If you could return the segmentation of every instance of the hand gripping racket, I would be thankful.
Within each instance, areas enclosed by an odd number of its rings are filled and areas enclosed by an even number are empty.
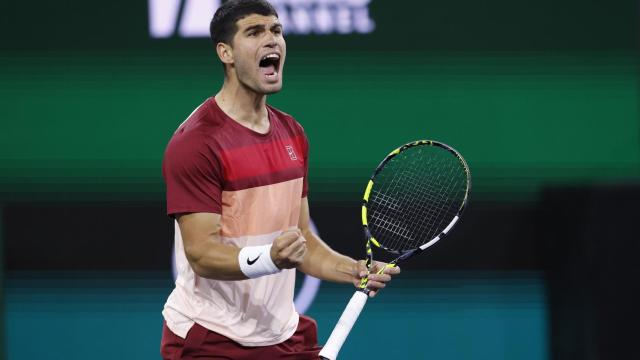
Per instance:
[[[362,208],[362,220],[366,242],[366,265],[370,272],[373,260],[371,244],[388,252],[399,256],[388,264],[387,267],[391,267],[427,249],[448,234],[458,221],[466,205],[471,186],[471,178],[469,169],[463,157],[453,148],[440,142],[428,140],[420,140],[403,145],[387,155],[374,171],[368,183],[364,194]],[[365,304],[367,300],[369,291],[367,287],[368,277],[364,277],[348,304],[329,338],[319,355],[322,359],[335,360],[339,351]],[[377,272],[383,273],[384,268]]]

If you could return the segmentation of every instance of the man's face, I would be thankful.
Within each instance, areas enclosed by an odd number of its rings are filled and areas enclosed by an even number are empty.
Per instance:
[[[239,20],[237,24],[238,30],[233,39],[232,43],[234,66],[238,80],[244,85],[256,92],[262,94],[271,94],[280,91],[282,87],[282,73],[286,52],[286,45],[283,35],[282,26],[279,22],[277,17],[253,14]]]

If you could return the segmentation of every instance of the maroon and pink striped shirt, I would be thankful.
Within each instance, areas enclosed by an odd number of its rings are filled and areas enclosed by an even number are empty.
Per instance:
[[[302,127],[289,115],[267,105],[270,127],[266,134],[257,133],[232,119],[221,110],[214,98],[209,98],[193,112],[174,134],[167,147],[163,163],[163,173],[167,187],[167,210],[169,214],[201,212],[217,213],[221,215],[221,239],[223,243],[239,247],[270,244],[282,231],[297,227],[300,214],[301,199],[307,196],[308,143]],[[176,224],[176,266],[178,273],[176,287],[168,299],[163,312],[168,327],[176,334],[184,338],[194,322],[246,346],[260,346],[277,344],[291,336],[297,327],[298,315],[293,306],[293,293],[295,282],[295,270],[291,269],[272,275],[240,281],[220,281],[202,278],[194,273],[184,254],[184,247],[179,229]]]

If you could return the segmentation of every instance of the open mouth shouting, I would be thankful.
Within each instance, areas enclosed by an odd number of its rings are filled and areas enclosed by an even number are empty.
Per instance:
[[[266,80],[270,82],[274,82],[278,81],[278,77],[280,70],[281,57],[279,53],[275,52],[270,53],[266,54],[260,59],[259,66],[261,73],[265,76]]]

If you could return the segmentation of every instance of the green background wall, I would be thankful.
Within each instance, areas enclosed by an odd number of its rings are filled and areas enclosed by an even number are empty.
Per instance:
[[[476,196],[529,197],[547,182],[618,180],[639,175],[640,161],[637,64],[633,53],[598,53],[484,52],[462,53],[409,52],[395,53],[389,60],[384,52],[324,53],[296,52],[294,47],[286,62],[284,91],[270,99],[270,103],[296,116],[306,129],[311,143],[311,190],[322,200],[361,190],[363,180],[382,157],[398,145],[415,139],[430,138],[448,142],[464,154],[473,171]],[[164,189],[159,170],[164,147],[173,130],[207,97],[215,94],[221,82],[221,71],[209,50],[198,53],[155,53],[122,55],[87,53],[22,55],[3,58],[0,62],[1,105],[4,110],[4,128],[0,136],[0,163],[3,169],[0,179],[5,196],[39,192],[109,192],[156,193],[157,198]]]

